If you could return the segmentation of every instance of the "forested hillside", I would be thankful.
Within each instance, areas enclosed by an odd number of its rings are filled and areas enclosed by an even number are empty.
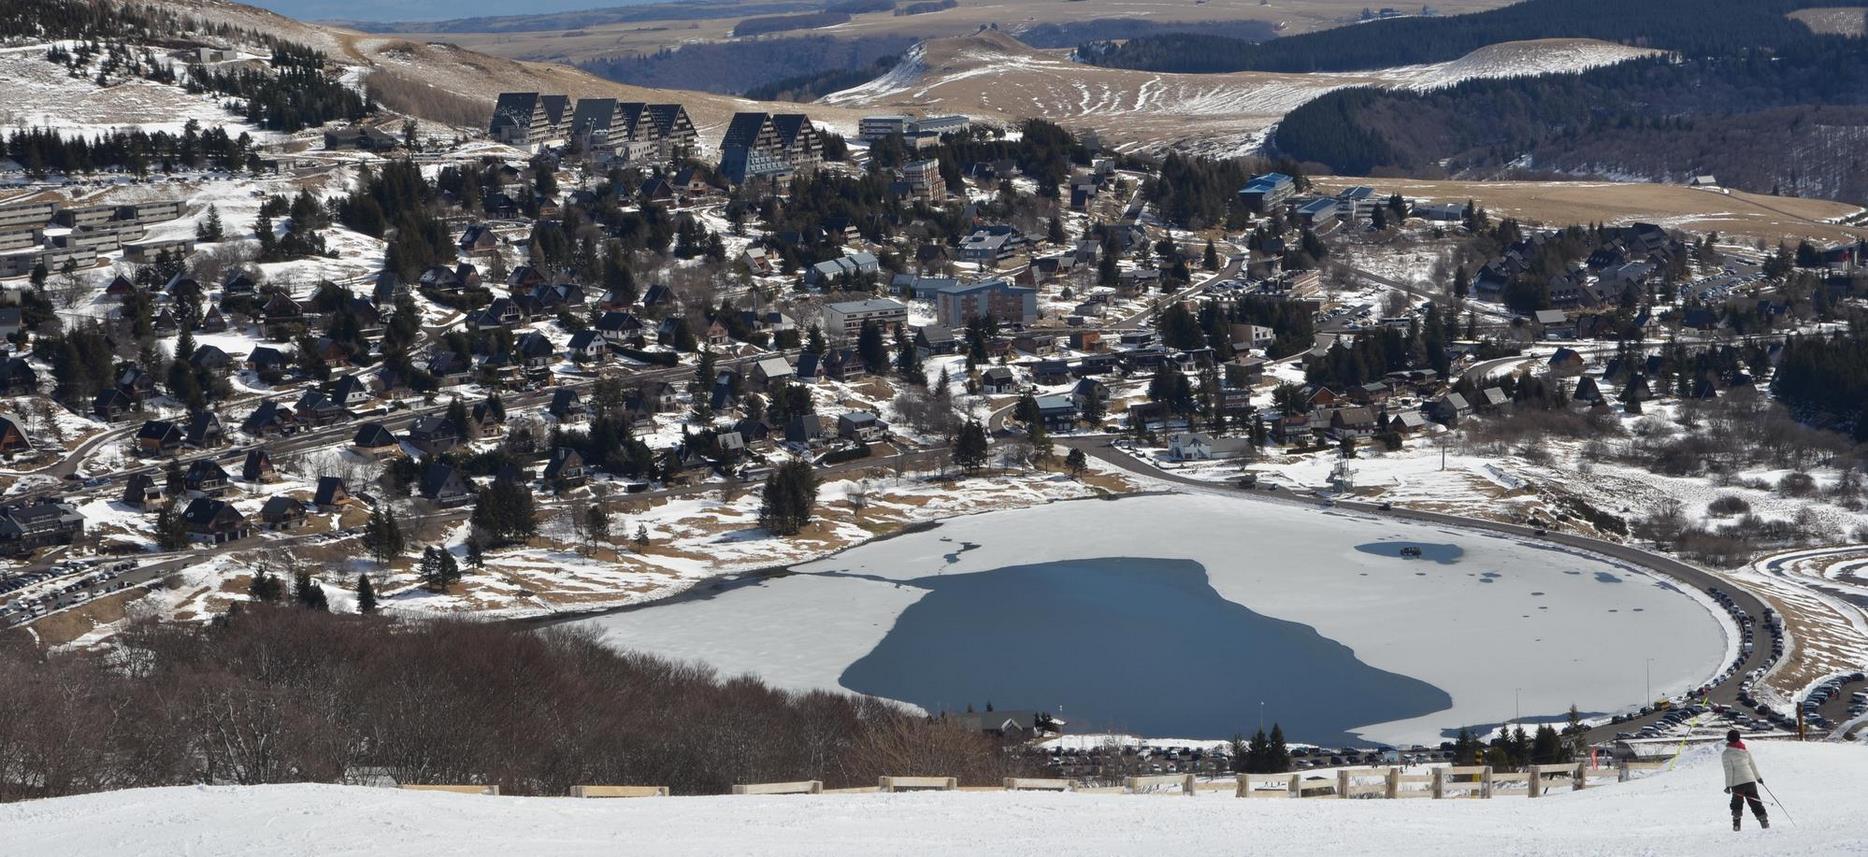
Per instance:
[[[1489,175],[1505,170],[1679,178],[1693,172],[1714,172],[1728,186],[1760,192],[1778,191],[1843,198],[1868,198],[1868,167],[1856,157],[1868,119],[1868,57],[1860,39],[1806,36],[1771,50],[1743,50],[1702,58],[1641,60],[1572,75],[1476,80],[1429,92],[1362,89],[1334,91],[1289,113],[1271,143],[1280,154],[1347,173],[1396,172],[1417,175]]]
[[[1078,54],[1087,62],[1104,66],[1170,72],[1225,72],[1251,70],[1298,72],[1363,70],[1452,60],[1487,45],[1528,39],[1584,37],[1677,51],[1694,56],[1718,54],[1749,48],[1782,46],[1808,37],[1808,28],[1785,17],[1792,10],[1833,4],[1833,0],[1650,0],[1633,4],[1618,0],[1530,0],[1500,9],[1459,16],[1387,19],[1255,43],[1222,35],[1173,33],[1138,37],[1120,45],[1083,45]]]
[[[636,86],[686,89],[767,99],[806,100],[830,92],[860,84],[888,70],[875,68],[879,60],[890,59],[913,44],[914,40],[903,35],[839,40],[816,35],[726,43],[692,43],[646,55],[610,57],[582,63],[580,68],[607,79]],[[788,97],[783,93],[792,93],[804,97]]]

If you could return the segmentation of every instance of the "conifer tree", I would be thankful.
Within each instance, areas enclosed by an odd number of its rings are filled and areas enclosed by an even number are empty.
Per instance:
[[[365,615],[374,614],[377,608],[377,599],[373,585],[367,573],[360,573],[357,581],[356,592],[358,612]]]
[[[317,611],[328,611],[329,607],[327,598],[323,590],[311,577],[310,572],[300,570],[295,575],[294,598],[298,606]]]

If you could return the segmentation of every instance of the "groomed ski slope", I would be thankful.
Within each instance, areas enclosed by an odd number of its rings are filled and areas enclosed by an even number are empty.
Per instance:
[[[1446,855],[1646,855],[1790,857],[1868,854],[1868,746],[1756,742],[1752,748],[1768,784],[1786,803],[1794,822],[1777,809],[1771,831],[1730,832],[1715,749],[1696,750],[1674,771],[1629,783],[1538,799],[1500,798],[1489,801],[1239,800],[1222,793],[1202,797],[983,793],[944,793],[599,800],[468,796],[320,785],[147,789],[0,806],[0,853],[44,857],[221,857],[338,857],[342,855],[552,857],[635,855],[990,855],[1048,857],[1177,853],[1242,855],[1378,854],[1390,857],[1442,857]]]

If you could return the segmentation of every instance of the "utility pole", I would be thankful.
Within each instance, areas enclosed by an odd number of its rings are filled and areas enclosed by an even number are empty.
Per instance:
[[[1643,700],[1642,707],[1646,708],[1653,702],[1651,686],[1651,668],[1654,658],[1651,657],[1646,659],[1646,694]]]

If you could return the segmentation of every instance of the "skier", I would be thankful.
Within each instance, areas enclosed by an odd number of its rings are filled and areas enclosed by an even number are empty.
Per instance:
[[[1762,829],[1769,829],[1769,823],[1764,805],[1759,796],[1757,786],[1764,781],[1758,773],[1751,755],[1742,742],[1740,732],[1734,728],[1726,734],[1727,744],[1722,753],[1722,763],[1725,779],[1725,792],[1731,795],[1732,826],[1734,831],[1740,830],[1744,805],[1748,802]]]

